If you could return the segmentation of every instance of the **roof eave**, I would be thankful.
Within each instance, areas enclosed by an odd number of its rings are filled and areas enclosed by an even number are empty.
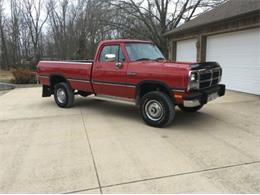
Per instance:
[[[186,24],[184,24],[177,28],[171,31],[167,32],[162,35],[165,37],[169,37],[175,35],[176,35],[183,32],[192,30],[203,27],[204,26],[209,25],[213,25],[217,23],[226,21],[234,19],[234,18],[246,16],[251,14],[255,14],[260,13],[259,10],[255,10],[253,11],[241,14],[231,17],[225,18],[226,19],[217,20],[213,22],[210,22],[199,25],[184,29],[177,29],[179,28]]]

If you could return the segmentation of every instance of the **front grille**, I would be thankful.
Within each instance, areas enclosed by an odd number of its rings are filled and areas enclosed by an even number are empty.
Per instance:
[[[209,80],[211,77],[211,73],[210,72],[208,73],[204,72],[206,73],[200,74],[200,79],[203,80]]]
[[[215,69],[203,70],[199,71],[199,77],[200,85],[200,89],[203,89],[208,88],[212,86],[215,86],[220,82],[222,73],[221,70],[221,68],[213,68]]]

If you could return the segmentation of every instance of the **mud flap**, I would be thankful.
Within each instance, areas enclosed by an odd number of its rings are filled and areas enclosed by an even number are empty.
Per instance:
[[[50,97],[52,93],[51,87],[44,85],[43,84],[42,91],[42,97]]]

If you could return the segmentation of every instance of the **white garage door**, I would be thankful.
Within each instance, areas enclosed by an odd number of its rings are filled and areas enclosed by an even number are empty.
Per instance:
[[[196,62],[196,53],[197,55],[196,48],[196,39],[187,39],[189,40],[178,41],[176,47],[176,61],[183,62]]]
[[[260,29],[258,28],[256,29],[248,30],[231,33],[227,33],[213,36],[209,36],[207,39],[206,58],[207,61],[217,61],[223,68],[223,76],[222,83],[225,83],[228,89],[251,93],[260,95]]]

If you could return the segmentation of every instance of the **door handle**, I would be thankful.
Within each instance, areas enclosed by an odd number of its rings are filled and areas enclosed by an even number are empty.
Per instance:
[[[127,72],[127,76],[136,76],[138,74],[135,72]]]
[[[116,62],[115,65],[116,68],[119,69],[122,67],[122,63],[120,62]]]

